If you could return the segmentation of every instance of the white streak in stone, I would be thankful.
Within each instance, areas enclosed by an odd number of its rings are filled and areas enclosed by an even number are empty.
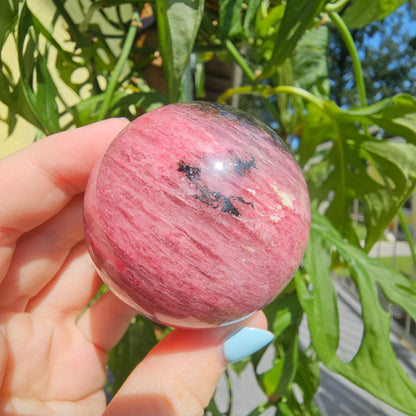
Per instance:
[[[296,198],[292,195],[288,193],[278,189],[276,185],[272,185],[271,184],[272,188],[278,196],[280,200],[281,203],[285,206],[290,209],[293,209],[293,202],[295,199]]]

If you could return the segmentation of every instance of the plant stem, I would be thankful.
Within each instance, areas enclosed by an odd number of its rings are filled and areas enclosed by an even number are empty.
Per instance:
[[[139,13],[134,10],[132,18],[120,56],[116,64],[107,86],[104,97],[102,105],[98,116],[98,120],[102,120],[105,118],[108,111],[110,107],[112,97],[116,87],[119,77],[133,45],[134,41],[140,21]]]
[[[324,101],[305,90],[301,88],[292,86],[284,86],[270,87],[266,85],[256,85],[252,86],[246,86],[235,88],[231,88],[226,91],[218,98],[217,102],[223,103],[229,98],[234,95],[239,94],[248,94],[259,95],[263,97],[268,97],[277,94],[281,93],[285,93],[299,96],[308,101],[314,104],[323,111],[324,109]]]
[[[340,0],[334,3],[327,3],[325,7],[325,11],[327,12],[334,11],[338,11],[342,9],[350,0]]]
[[[255,81],[256,77],[254,73],[247,63],[247,62],[234,45],[228,38],[225,42],[225,44],[226,48],[231,55],[241,68],[250,80],[251,81]]]
[[[336,11],[329,11],[329,15],[332,21],[336,26],[342,37],[347,47],[349,53],[352,59],[353,69],[358,90],[360,101],[361,108],[367,106],[367,100],[362,68],[357,49],[354,43],[354,41],[348,28],[343,20]]]
[[[271,88],[272,94],[286,93],[298,96],[315,105],[322,110],[324,109],[324,101],[321,99],[317,97],[308,91],[302,88],[291,86],[276,86],[278,87]]]
[[[411,255],[413,262],[414,269],[416,269],[416,258],[415,243],[413,239],[406,220],[404,216],[403,211],[401,208],[398,212],[398,216],[400,224],[403,230],[405,235],[411,251]]]

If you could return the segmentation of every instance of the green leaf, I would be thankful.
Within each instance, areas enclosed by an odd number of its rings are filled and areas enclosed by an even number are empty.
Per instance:
[[[241,33],[243,28],[241,20],[242,18],[242,10],[243,0],[220,0],[219,5],[219,37],[222,39],[230,38]]]
[[[299,147],[297,153],[299,163],[303,168],[314,154],[318,145],[326,141],[331,141],[335,133],[333,124],[328,116],[314,105],[308,103],[307,108],[307,123],[303,131]],[[319,158],[324,154],[324,150],[320,150]]]
[[[111,117],[119,117],[123,116],[128,118],[131,115],[128,108],[131,104],[145,112],[169,103],[166,95],[156,92],[132,92],[127,89],[118,89],[112,96],[110,104],[109,115]],[[69,111],[73,117],[73,123],[77,126],[81,126],[89,124],[96,121],[98,113],[102,104],[104,97],[104,93],[94,95],[75,104]]]
[[[368,115],[368,118],[375,124],[386,130],[388,133],[402,137],[411,143],[416,144],[416,98],[407,94],[400,94],[390,99],[384,100],[382,102],[384,106],[374,113]]]
[[[20,75],[20,80],[24,98],[37,121],[36,124],[39,125],[45,134],[51,134],[60,130],[59,123],[59,114],[56,100],[58,96],[58,92],[47,66],[47,47],[44,55],[39,52],[38,43],[40,39],[32,33],[33,25],[32,15],[25,1],[19,4],[19,11],[17,25],[17,34],[18,60]]]
[[[365,176],[367,175],[359,157],[359,147],[355,144],[361,142],[362,138],[354,125],[342,124],[337,123],[325,113],[315,109],[314,121],[309,126],[309,113],[305,121],[305,127],[302,134],[301,153],[309,155],[310,151],[303,150],[310,145],[316,146],[321,142],[326,142],[325,146],[316,147],[309,166],[305,171],[305,176],[307,180],[313,205],[317,207],[323,201],[327,201],[324,210],[327,215],[343,235],[355,244],[359,244],[350,219],[350,206],[356,195],[355,188],[363,186],[363,181],[356,182],[355,172],[358,171]]]
[[[157,8],[157,14],[159,41],[164,68],[168,84],[170,101],[174,103],[178,99],[182,75],[188,62],[201,21],[204,8],[204,0],[186,0],[182,1],[168,0],[157,0],[156,4]]]
[[[62,54],[58,52],[56,56],[55,65],[59,78],[63,82],[69,87],[77,94],[79,94],[82,87],[89,82],[91,82],[91,74],[89,73],[87,79],[80,82],[73,82],[73,73],[81,68],[85,68],[85,66],[78,63],[74,61],[70,61],[65,58]]]
[[[161,93],[157,92],[149,91],[151,92],[136,92],[128,94],[124,94],[119,100],[115,100],[112,102],[112,106],[111,110],[116,111],[121,108],[121,109],[126,108],[131,105],[133,105],[137,108],[139,108],[147,112],[167,104],[169,103],[167,96]],[[111,115],[115,116],[116,112]]]
[[[311,25],[313,21],[326,3],[326,0],[300,0],[287,2],[284,15],[278,31],[274,41],[274,47],[271,59],[264,67],[261,79],[266,78],[273,74],[278,67],[290,56],[297,43],[304,33]]]
[[[19,10],[17,24],[17,35],[16,40],[18,52],[18,60],[20,75],[19,85],[20,84],[22,93],[21,98],[25,100],[26,106],[30,111],[36,120],[36,124],[46,133],[45,125],[43,125],[42,118],[38,113],[36,105],[36,98],[30,86],[30,82],[33,76],[34,48],[35,46],[32,38],[29,38],[24,49],[24,46],[26,37],[32,24],[29,12],[25,1],[19,4]]]
[[[317,393],[320,383],[320,370],[317,358],[314,356],[307,355],[304,351],[300,351],[299,356],[299,361],[296,375],[294,381],[301,390],[303,395],[303,404],[309,413],[305,414],[314,415],[320,415],[319,409],[315,406],[315,394]]]
[[[237,362],[231,364],[232,369],[239,377],[246,368],[247,366],[251,361],[251,358],[249,357],[247,357]]]
[[[400,208],[409,197],[416,185],[416,147],[407,143],[397,143],[386,140],[377,140],[373,137],[364,135],[355,121],[378,117],[382,110],[385,115],[388,107],[379,108],[370,115],[351,118],[351,114],[334,111],[329,102],[325,102],[324,111],[309,105],[299,151],[299,162],[305,167],[305,176],[308,182],[312,203],[317,206],[326,200],[326,206],[321,208],[342,235],[358,246],[360,243],[356,234],[350,214],[353,201],[357,199],[363,203],[366,229],[366,251],[370,250],[371,246],[379,239],[384,230]],[[326,142],[325,146],[320,144]]]
[[[360,186],[356,196],[365,203],[366,210],[364,214],[367,228],[366,245],[367,252],[381,236],[382,231],[386,228],[398,211],[408,199],[416,186],[416,147],[410,144],[387,141],[366,141],[362,143],[361,149],[371,162],[366,168],[367,177],[358,171],[355,175],[357,181],[361,180],[363,185],[366,181],[370,186]]]
[[[346,24],[352,29],[358,29],[368,25],[369,24],[374,21],[383,19],[403,4],[408,0],[369,0],[365,1],[359,0],[352,0],[342,17]]]
[[[332,260],[332,256],[324,240],[314,227],[311,230],[308,246],[304,257],[303,264],[307,274],[296,273],[295,277],[295,281],[300,303],[308,318],[308,324],[312,342],[320,358],[325,364],[330,363],[336,358],[336,352],[340,337],[337,297],[330,272]],[[312,218],[315,220],[316,215]],[[315,226],[315,222],[311,225]]]
[[[12,30],[16,23],[18,4],[17,0],[11,1],[6,1],[1,5],[0,22],[0,52],[2,49],[5,41]]]
[[[11,134],[15,126],[17,114],[42,131],[42,125],[38,118],[34,114],[25,96],[22,80],[20,78],[16,85],[9,83],[7,79],[0,74],[0,101],[7,105],[8,109],[8,126],[9,130],[8,133]]]
[[[104,93],[93,95],[85,99],[80,101],[70,108],[69,111],[73,117],[73,121],[74,125],[79,126],[83,126],[91,123],[97,121],[98,114],[104,98]],[[126,92],[120,91],[116,91],[112,96],[112,100],[111,104],[115,103],[121,100],[124,96]]]
[[[315,95],[323,97],[328,97],[329,93],[329,83],[327,61],[328,63],[328,56],[329,32],[328,28],[323,26],[306,31],[298,43],[296,47],[292,61],[293,63],[293,74],[298,86],[311,92]]]
[[[275,34],[277,29],[280,25],[280,23],[283,18],[285,10],[285,4],[280,4],[267,10],[267,15],[264,11],[265,16],[263,16],[263,13],[258,13],[257,15],[254,32],[254,37],[266,39],[272,34]],[[273,49],[273,42],[270,48]],[[272,51],[270,51],[270,58]]]
[[[360,121],[369,124],[374,124],[384,129],[390,135],[395,135],[401,137],[416,145],[416,98],[408,94],[401,93],[391,98],[385,99],[363,108],[353,109],[343,111],[343,110],[334,107],[330,110],[335,118],[346,121],[355,122]]]
[[[108,44],[103,37],[97,37],[90,43],[85,41],[78,47],[77,54],[72,57],[56,44],[57,52],[55,66],[59,75],[61,80],[78,94],[83,86],[87,84],[93,84],[93,89],[92,94],[101,93],[101,89],[97,86],[97,77],[101,74],[107,81],[116,64],[117,58]],[[77,82],[72,81],[74,72],[82,68],[88,74],[87,78]],[[96,24],[90,24],[88,27],[89,30],[95,33],[100,31],[100,27]]]
[[[371,258],[360,249],[348,244],[325,217],[314,210],[309,244],[305,257],[304,264],[307,275],[296,275],[295,279],[301,304],[308,317],[308,322],[313,346],[322,362],[331,370],[347,378],[354,383],[390,405],[410,415],[416,415],[416,387],[400,365],[390,342],[390,331],[391,315],[380,305],[378,285],[389,300],[398,304],[414,318],[416,317],[416,292],[412,282],[377,259]],[[348,266],[358,291],[361,301],[364,330],[361,344],[356,354],[350,362],[344,362],[337,357],[339,333],[338,311],[335,298],[335,290],[330,276],[331,254],[335,249]]]
[[[243,25],[245,33],[247,37],[250,36],[251,31],[250,30],[250,25],[251,23],[255,18],[259,8],[260,8],[262,1],[263,0],[248,0],[248,6],[245,14],[244,19]]]
[[[380,127],[386,131],[389,137],[394,136],[402,137],[407,141],[416,145],[416,98],[408,94],[401,93],[391,98],[384,99],[369,106],[344,110],[335,105],[335,103],[331,101],[324,102],[323,108],[327,114],[329,116],[339,123],[356,123],[360,122],[369,125],[375,125]]]
[[[39,55],[36,61],[36,75],[37,77],[35,86],[33,88],[36,99],[36,109],[44,125],[47,129],[47,134],[52,134],[60,131],[59,118],[59,114],[57,102],[58,92],[47,65],[45,57],[41,55]]]
[[[273,302],[264,309],[272,328],[276,339],[275,344],[275,359],[272,368],[262,374],[257,375],[258,381],[267,397],[274,395],[281,396],[285,395],[289,387],[293,381],[297,372],[298,367],[299,347],[299,327],[303,314],[295,291],[289,292],[285,291]],[[259,360],[259,356],[253,357],[253,364],[257,367]]]
[[[57,52],[63,56],[67,61],[72,62],[72,59],[73,55],[62,48],[62,47],[52,35],[44,26],[41,22],[31,10],[31,16],[33,24],[35,27],[45,38],[57,51]]]
[[[115,379],[114,383],[109,387],[114,395],[128,376],[135,367],[147,354],[150,350],[157,342],[154,330],[153,323],[147,319],[138,315],[134,320],[118,344],[110,351],[108,365]]]

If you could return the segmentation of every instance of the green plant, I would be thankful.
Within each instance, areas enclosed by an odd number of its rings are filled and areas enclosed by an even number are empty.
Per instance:
[[[265,309],[270,325],[276,335],[274,364],[266,373],[256,373],[257,381],[269,399],[250,414],[258,415],[271,408],[284,415],[309,415],[320,414],[312,399],[319,385],[319,362],[389,404],[410,415],[416,415],[416,388],[399,364],[389,340],[391,317],[380,305],[378,287],[390,303],[398,305],[416,320],[416,286],[407,277],[367,254],[414,190],[416,182],[416,98],[407,94],[399,94],[368,105],[359,56],[350,33],[350,28],[362,28],[373,21],[382,19],[402,4],[404,0],[337,0],[250,0],[186,1],[156,0],[150,3],[152,12],[145,15],[149,3],[125,0],[82,1],[74,0],[52,0],[53,18],[46,23],[35,13],[31,1],[5,1],[0,18],[0,49],[8,42],[17,45],[18,73],[14,73],[6,60],[0,62],[0,100],[8,109],[7,122],[12,132],[17,114],[39,128],[39,136],[113,116],[132,117],[165,103],[189,99],[190,74],[194,71],[197,92],[202,90],[201,66],[213,56],[236,65],[244,74],[241,85],[223,92],[219,102],[239,95],[240,105],[252,111],[274,126],[282,137],[287,140],[304,170],[313,203],[313,219],[310,240],[303,264],[296,274],[293,282],[279,298]],[[361,300],[364,331],[361,345],[351,362],[343,362],[337,356],[340,328],[332,271],[340,268],[354,281]],[[327,64],[329,24],[338,30],[351,56],[359,100],[341,108],[329,99],[330,81]],[[117,377],[116,387],[135,363],[123,354],[132,344],[140,357],[156,342],[154,327],[139,317],[130,331],[110,356],[110,365]],[[299,348],[299,325],[305,313],[313,343],[305,352]],[[358,199],[364,219],[358,235],[351,208]],[[65,40],[55,36],[55,30],[64,25],[69,35]],[[374,127],[386,137],[401,136],[400,142],[373,136]],[[164,76],[154,83],[152,77],[160,71],[160,55],[163,59]],[[251,359],[255,369],[263,356],[259,352]],[[213,401],[208,410],[215,415],[221,414]],[[191,69],[189,57],[192,53],[197,63]],[[233,367],[239,372],[245,362]],[[294,385],[301,394],[294,394]],[[414,245],[408,232],[409,244]]]

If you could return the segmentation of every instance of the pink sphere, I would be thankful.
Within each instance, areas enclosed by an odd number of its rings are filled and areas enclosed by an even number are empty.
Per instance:
[[[230,323],[264,307],[284,289],[300,264],[306,247],[310,225],[310,210],[308,190],[300,168],[290,153],[274,132],[248,114],[227,106],[197,102],[168,105],[143,115],[128,125],[114,140],[91,174],[85,196],[84,222],[86,239],[91,256],[102,279],[114,293],[144,316],[168,326],[181,327],[206,327]]]

